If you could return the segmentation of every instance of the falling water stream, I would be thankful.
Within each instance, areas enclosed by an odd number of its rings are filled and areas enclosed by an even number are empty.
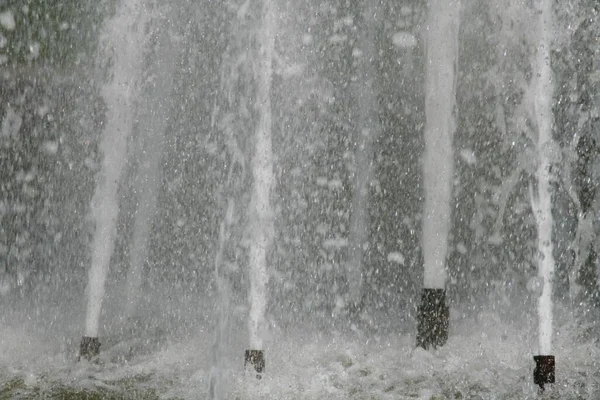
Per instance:
[[[216,283],[217,297],[216,323],[213,342],[211,349],[211,366],[209,375],[208,400],[215,400],[224,399],[226,392],[224,371],[227,342],[227,336],[231,334],[230,313],[231,315],[231,289],[227,274],[224,270],[224,254],[228,245],[234,220],[235,205],[235,201],[231,196],[227,201],[227,205],[224,218],[221,223],[219,231],[218,248],[214,265],[214,278]]]
[[[138,114],[137,132],[139,137],[136,157],[139,161],[138,169],[135,180],[135,194],[137,198],[132,247],[130,255],[131,264],[127,279],[126,294],[128,299],[126,313],[126,317],[134,317],[139,299],[143,279],[144,265],[147,259],[149,241],[153,218],[156,214],[158,192],[161,180],[161,164],[166,130],[170,121],[170,102],[176,65],[177,47],[172,38],[172,32],[174,28],[172,19],[163,17],[159,27],[153,35],[157,38],[154,48],[143,94],[140,100],[140,107]]]

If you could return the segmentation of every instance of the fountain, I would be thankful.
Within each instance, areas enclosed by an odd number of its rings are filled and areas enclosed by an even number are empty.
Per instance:
[[[161,18],[160,27],[151,33],[158,38],[151,55],[153,61],[146,72],[151,82],[146,83],[140,101],[137,127],[139,142],[135,156],[140,160],[135,180],[135,194],[138,198],[133,231],[132,248],[130,252],[130,268],[128,272],[126,289],[127,299],[127,304],[125,313],[128,318],[134,317],[139,300],[145,264],[147,257],[152,221],[156,213],[161,177],[161,165],[164,143],[165,132],[170,122],[170,98],[172,90],[178,48],[172,39],[173,19],[167,15]],[[157,9],[156,14],[162,15],[166,13]]]
[[[100,147],[103,157],[101,169],[92,203],[92,214],[95,224],[95,232],[92,247],[92,263],[89,271],[88,298],[85,332],[80,348],[80,357],[92,359],[98,355],[100,345],[98,337],[101,307],[104,295],[104,287],[113,251],[116,232],[116,224],[119,208],[118,189],[122,172],[127,159],[127,140],[133,128],[135,115],[139,81],[141,74],[145,40],[144,29],[145,18],[143,2],[139,0],[131,0],[120,4],[114,17],[109,20],[105,29],[105,36],[102,40],[112,64],[110,82],[103,87],[101,93],[108,107],[104,132]]]
[[[234,222],[235,202],[233,198],[229,197],[227,201],[227,205],[224,218],[220,226],[218,248],[214,265],[214,278],[217,287],[218,301],[217,322],[215,330],[214,338],[211,349],[212,355],[212,364],[209,375],[208,400],[215,400],[222,399],[225,395],[223,379],[224,362],[226,346],[226,337],[230,334],[231,294],[231,288],[229,283],[227,274],[223,271],[224,255],[226,248],[229,244],[232,226]],[[227,186],[233,185],[231,173],[227,180]]]
[[[592,329],[581,335],[577,320],[552,300],[565,295],[564,265],[552,259],[563,239],[552,226],[570,220],[551,196],[554,145],[551,134],[553,89],[565,88],[564,80],[550,85],[549,28],[540,29],[534,73],[520,105],[522,82],[492,94],[485,72],[505,86],[488,51],[498,28],[487,19],[484,1],[463,20],[458,1],[431,0],[429,18],[413,1],[379,3],[378,22],[362,32],[365,16],[355,2],[299,2],[279,0],[187,1],[163,5],[149,0],[122,0],[104,25],[101,54],[110,78],[106,85],[89,78],[88,86],[101,90],[97,106],[85,105],[85,113],[97,113],[97,126],[65,100],[84,98],[38,89],[0,83],[0,98],[9,93],[10,105],[0,102],[0,383],[0,397],[117,398],[124,397],[221,400],[227,398],[461,398],[493,394],[508,398],[530,398],[551,387],[564,397],[599,398],[600,388],[594,373],[600,351]],[[86,237],[92,221],[85,333],[80,337],[87,257],[73,250],[71,237]],[[508,134],[530,104],[531,130],[538,132],[536,145]],[[7,28],[20,23],[25,12],[16,8],[14,22],[0,6],[0,62]],[[506,59],[515,58],[509,76],[518,78],[531,54],[514,56],[508,47]],[[482,53],[473,65],[463,62],[458,75],[459,29],[465,38],[460,54]],[[587,185],[581,202],[591,217],[597,202]],[[350,303],[360,306],[361,329],[355,329],[355,315],[338,311]],[[117,328],[141,320],[135,327],[135,354],[129,351],[133,341]],[[89,221],[83,215],[91,197],[93,174],[98,174]],[[561,363],[560,381],[575,384],[554,386],[556,359]],[[531,383],[532,339],[539,339]],[[358,82],[363,74],[377,80],[376,96],[369,81]],[[75,195],[87,178],[89,197]],[[510,193],[500,193],[506,180],[515,178]],[[371,133],[353,144],[353,132]],[[420,27],[427,33],[425,44],[417,38]],[[528,292],[528,277],[540,285]],[[82,362],[73,363],[76,343]],[[82,146],[90,146],[89,154],[77,154]],[[549,24],[546,8],[540,25]],[[592,153],[584,170],[593,169]],[[571,124],[577,118],[561,115]],[[369,166],[356,172],[357,163]]]
[[[356,144],[355,155],[356,168],[352,198],[352,211],[349,228],[348,297],[351,312],[361,312],[363,300],[364,260],[365,249],[367,248],[370,223],[369,212],[370,183],[373,179],[374,163],[374,144],[382,132],[377,113],[377,91],[375,58],[377,27],[379,23],[380,9],[376,2],[365,0],[361,5],[362,26],[358,46],[360,52],[356,92],[358,115],[356,123],[358,129],[354,136]]]
[[[250,203],[251,229],[253,233],[253,238],[249,248],[250,287],[249,296],[250,308],[248,324],[250,349],[246,351],[245,361],[254,367],[259,378],[264,371],[265,365],[265,359],[262,336],[266,326],[265,316],[268,298],[267,289],[269,274],[267,260],[273,240],[274,231],[274,217],[270,199],[274,182],[272,140],[272,120],[271,97],[274,51],[276,30],[275,5],[275,0],[262,0],[261,28],[257,34],[258,50],[257,93],[255,103],[255,107],[258,112],[258,122],[255,134],[255,141],[256,145],[252,159],[253,188]]]
[[[418,314],[417,345],[425,348],[445,345],[448,337],[449,321],[449,309],[446,303],[445,289],[446,277],[446,262],[448,250],[448,235],[450,230],[452,194],[454,176],[453,159],[453,138],[456,127],[456,90],[458,58],[458,40],[460,17],[460,1],[438,1],[434,0],[429,3],[425,100],[426,123],[425,130],[425,154],[423,160],[423,172],[425,199],[422,224],[424,268],[423,289]]]
[[[552,235],[553,229],[552,200],[552,190],[551,182],[553,174],[553,165],[552,152],[553,140],[552,135],[554,122],[553,111],[553,80],[550,62],[553,30],[553,16],[552,2],[548,0],[540,0],[536,4],[539,9],[537,24],[538,43],[536,43],[535,72],[532,82],[535,98],[533,106],[538,130],[537,151],[539,157],[536,174],[537,192],[533,188],[531,183],[529,187],[532,207],[536,220],[538,240],[538,276],[542,284],[542,291],[538,300],[539,336],[539,355],[534,357],[536,364],[534,372],[534,382],[543,391],[546,384],[555,383],[555,360],[553,354],[552,340],[553,330],[553,289],[555,270]]]

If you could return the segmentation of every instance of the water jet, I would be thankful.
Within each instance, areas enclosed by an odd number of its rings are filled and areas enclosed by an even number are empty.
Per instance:
[[[550,63],[553,26],[553,2],[549,0],[539,0],[537,5],[539,9],[536,22],[537,38],[537,47],[534,62],[535,73],[530,88],[534,95],[535,100],[533,107],[536,123],[538,127],[537,140],[537,153],[539,157],[535,174],[536,182],[535,188],[530,181],[529,190],[531,206],[534,213],[537,228],[538,270],[538,277],[542,283],[542,290],[538,300],[537,308],[539,331],[539,356],[533,356],[537,366],[534,371],[534,381],[543,391],[545,383],[554,383],[555,378],[554,371],[555,360],[552,354],[553,322],[554,318],[553,291],[556,264],[554,259],[553,226],[554,219],[553,212],[553,178],[555,163],[548,149],[554,147],[553,130],[554,121],[553,112],[553,101],[554,91],[553,74]]]
[[[254,135],[255,143],[255,149],[252,161],[253,188],[249,206],[250,218],[250,227],[253,232],[254,239],[248,248],[249,264],[249,302],[250,306],[248,322],[249,346],[257,350],[248,350],[245,359],[245,365],[248,361],[254,366],[259,379],[264,368],[263,340],[262,335],[266,322],[266,314],[268,299],[269,257],[274,239],[274,213],[270,198],[275,182],[275,175],[273,169],[272,130],[272,108],[271,97],[274,59],[275,55],[275,39],[277,31],[276,8],[276,2],[271,0],[263,0],[261,18],[263,27],[255,34],[258,42],[257,61],[261,67],[257,75],[257,87],[255,107],[258,111],[258,119]]]
[[[117,232],[117,220],[119,212],[119,185],[128,155],[127,150],[127,140],[133,128],[134,124],[138,92],[137,88],[142,69],[142,62],[146,41],[143,28],[147,19],[142,0],[123,3],[119,6],[114,17],[107,22],[102,40],[106,53],[114,57],[111,69],[111,79],[101,87],[101,94],[107,106],[106,121],[99,150],[103,153],[102,165],[97,177],[96,187],[92,200],[91,213],[95,226],[92,248],[92,253],[87,292],[88,298],[85,325],[85,337],[93,338],[81,341],[83,348],[99,352],[99,346],[97,341],[101,311],[105,290],[105,285],[115,244],[115,239]]]
[[[452,223],[451,219],[454,173],[454,157],[453,140],[456,128],[456,81],[459,49],[458,42],[460,23],[460,1],[452,1],[430,0],[427,24],[427,45],[425,95],[425,111],[426,121],[424,133],[425,149],[423,164],[424,209],[422,219],[422,246],[424,266],[423,287],[417,325],[417,345],[426,349],[431,345],[435,347],[444,345],[448,337],[449,312],[445,302],[445,287],[447,276],[448,237]]]

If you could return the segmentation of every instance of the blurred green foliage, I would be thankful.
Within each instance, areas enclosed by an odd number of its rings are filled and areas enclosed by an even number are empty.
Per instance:
[[[96,41],[98,28],[102,19],[102,3],[88,0],[1,0],[0,5],[0,13],[11,13],[14,20],[14,29],[8,24],[0,25],[0,43],[4,43],[0,50],[0,55],[4,55],[7,65],[14,66],[32,63],[37,63],[55,67],[65,67],[82,61],[91,50],[93,45]]]
[[[142,375],[128,376],[120,379],[102,382],[102,384],[94,388],[81,388],[66,386],[62,383],[43,380],[33,385],[29,385],[21,378],[15,378],[3,383],[0,387],[0,400],[28,399],[35,398],[70,400],[154,400],[161,398],[178,399],[175,397],[167,397],[154,387],[147,387],[152,375]],[[173,382],[161,382],[162,383],[171,386]]]

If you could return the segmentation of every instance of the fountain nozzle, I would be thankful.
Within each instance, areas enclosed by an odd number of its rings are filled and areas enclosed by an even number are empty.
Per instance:
[[[244,367],[246,368],[248,364],[253,367],[257,374],[257,379],[261,379],[263,374],[265,370],[265,359],[263,350],[245,350],[245,356]]]
[[[541,391],[545,390],[544,389],[544,384],[555,383],[555,357],[552,355],[539,355],[533,357],[536,364],[533,375],[534,380],[534,384],[539,385]]]
[[[426,288],[422,290],[421,303],[418,309],[417,322],[417,346],[427,349],[431,346],[435,347],[442,346],[447,342],[449,326],[449,307],[446,306],[446,298],[444,289],[430,289]]]
[[[79,355],[78,359],[84,358],[90,361],[98,356],[100,352],[101,343],[97,337],[92,337],[84,336],[81,341]]]

